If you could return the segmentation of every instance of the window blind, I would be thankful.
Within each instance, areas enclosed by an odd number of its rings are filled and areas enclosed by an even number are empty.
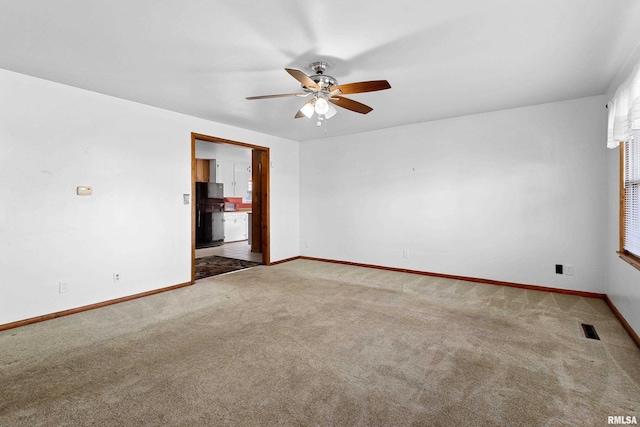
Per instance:
[[[634,131],[631,138],[624,145],[624,240],[623,244],[625,250],[640,258],[640,131]]]

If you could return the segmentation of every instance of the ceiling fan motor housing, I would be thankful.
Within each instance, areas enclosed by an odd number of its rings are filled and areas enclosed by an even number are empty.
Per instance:
[[[331,87],[337,85],[337,80],[331,76],[327,75],[319,74],[315,75],[312,75],[308,77],[318,84],[322,90],[327,90]]]
[[[338,85],[337,80],[331,76],[323,74],[328,69],[329,65],[326,61],[317,61],[310,64],[309,68],[315,72],[315,74],[308,77],[320,86],[321,90],[327,90],[333,86]]]

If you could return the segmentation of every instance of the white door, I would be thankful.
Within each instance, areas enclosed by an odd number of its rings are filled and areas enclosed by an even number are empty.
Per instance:
[[[248,190],[249,186],[248,184],[251,177],[251,173],[250,164],[246,163],[235,163],[234,166],[235,195],[235,197],[241,197],[245,199],[249,198],[248,194]]]
[[[234,197],[234,166],[233,162],[223,161],[216,161],[216,182],[223,183],[224,185],[224,197]]]
[[[235,213],[229,212],[224,214],[224,231],[225,235],[224,240],[226,242],[240,241],[246,239],[245,232],[245,223],[246,213]]]
[[[212,240],[216,241],[224,239],[224,214],[221,212],[217,213],[213,213],[212,218],[212,233],[213,235]]]

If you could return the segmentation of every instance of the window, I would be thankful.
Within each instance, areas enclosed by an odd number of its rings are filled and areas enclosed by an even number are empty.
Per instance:
[[[619,253],[621,258],[640,270],[640,61],[628,77],[617,89],[614,96],[606,106],[609,110],[607,140],[607,147],[612,149],[620,146],[620,244]]]
[[[621,157],[621,245],[620,252],[625,255],[631,256],[634,260],[640,262],[640,129],[633,132],[631,138],[622,144]]]

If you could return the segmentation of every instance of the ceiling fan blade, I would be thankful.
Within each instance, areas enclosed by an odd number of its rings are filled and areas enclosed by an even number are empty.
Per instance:
[[[331,92],[338,90],[341,94],[351,94],[376,91],[390,89],[391,87],[387,80],[376,80],[374,81],[370,81],[351,83],[336,86],[331,88]]]
[[[287,72],[301,83],[305,87],[318,92],[320,88],[315,81],[314,81],[308,76],[304,72],[295,69],[285,68]]]
[[[329,99],[330,102],[335,105],[349,110],[363,114],[366,114],[373,110],[372,108],[366,105],[356,101],[340,96],[335,96]]]
[[[300,97],[304,97],[308,96],[308,94],[302,93],[292,93],[290,94],[278,94],[270,95],[258,96],[246,97],[247,100],[265,99],[272,98],[290,97],[295,96]]]

